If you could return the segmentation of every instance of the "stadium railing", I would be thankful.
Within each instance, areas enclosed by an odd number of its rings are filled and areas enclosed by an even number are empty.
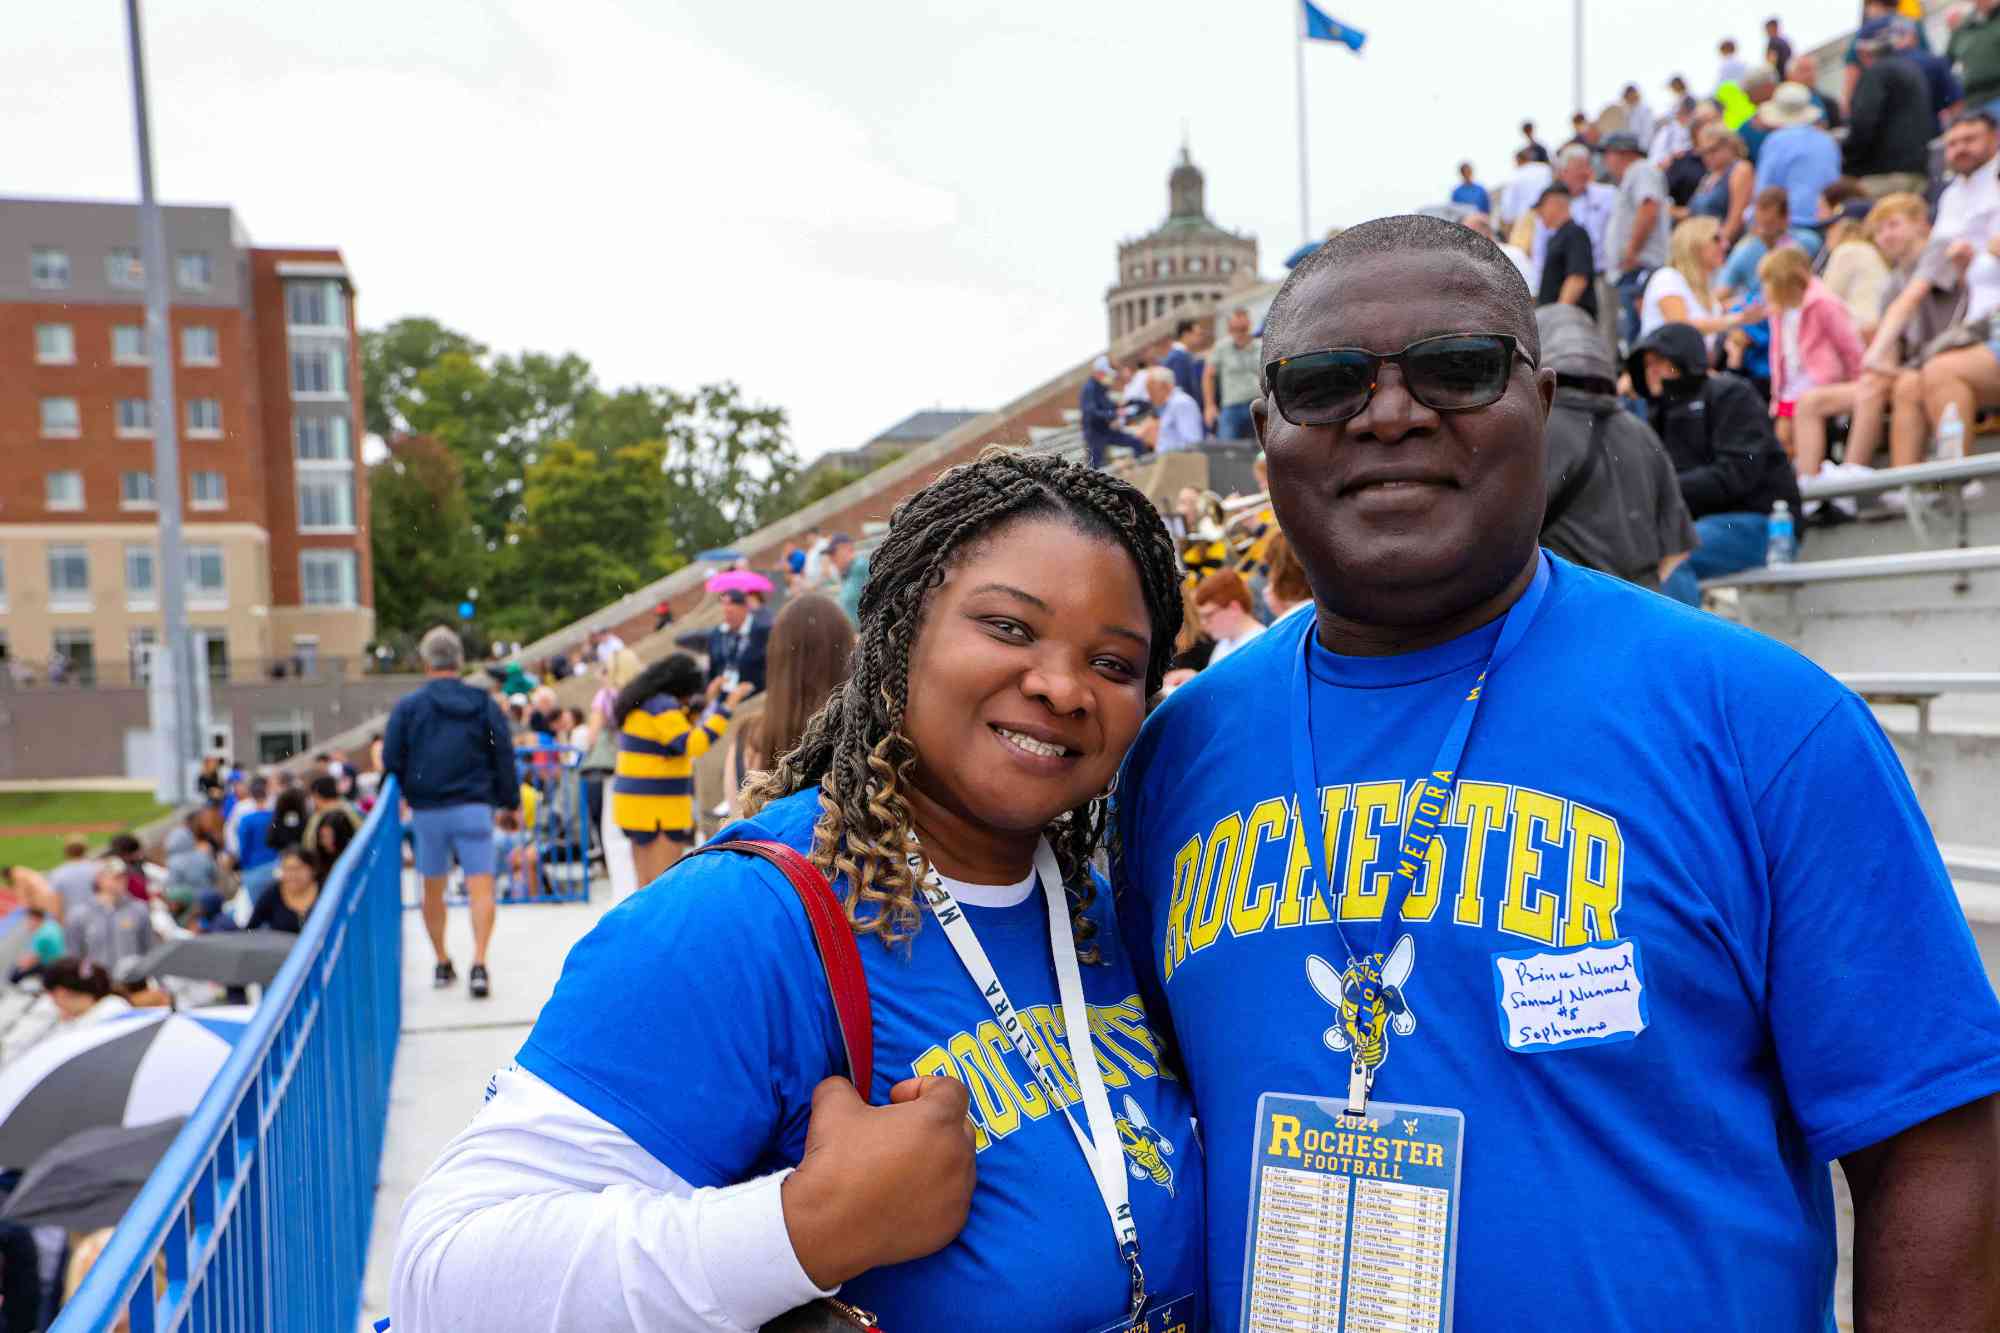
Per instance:
[[[352,1333],[357,1326],[401,1009],[401,804],[391,778],[356,839],[334,868],[300,936],[238,1043],[50,1332],[73,1333],[110,1329],[124,1316],[132,1333],[169,1333],[176,1330],[284,1329],[288,1333]]]

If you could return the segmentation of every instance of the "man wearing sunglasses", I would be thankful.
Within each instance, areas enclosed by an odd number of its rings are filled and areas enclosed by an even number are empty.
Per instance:
[[[1784,646],[1537,550],[1546,497],[1544,430],[1554,392],[1525,283],[1491,242],[1437,219],[1396,216],[1351,227],[1293,270],[1266,319],[1264,393],[1253,407],[1277,517],[1312,585],[1317,613],[1287,619],[1174,693],[1150,718],[1116,785],[1118,909],[1148,1009],[1173,1036],[1207,1145],[1209,1297],[1215,1329],[1296,1316],[1310,1327],[1391,1293],[1427,1327],[1554,1328],[1832,1328],[1835,1252],[1829,1161],[1840,1160],[1855,1197],[1856,1326],[1934,1331],[2000,1327],[2000,1009],[1907,778],[1864,703]],[[1829,790],[1849,815],[1825,819]]]

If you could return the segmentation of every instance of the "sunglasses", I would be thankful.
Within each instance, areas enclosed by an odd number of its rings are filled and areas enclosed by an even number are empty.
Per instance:
[[[1440,412],[1467,411],[1490,405],[1505,395],[1516,355],[1533,371],[1537,364],[1521,350],[1518,338],[1504,334],[1450,334],[1416,341],[1395,354],[1381,355],[1359,348],[1333,348],[1273,360],[1265,366],[1265,379],[1281,417],[1296,426],[1327,426],[1350,419],[1366,409],[1380,381],[1383,365],[1398,365],[1409,393],[1421,404]]]

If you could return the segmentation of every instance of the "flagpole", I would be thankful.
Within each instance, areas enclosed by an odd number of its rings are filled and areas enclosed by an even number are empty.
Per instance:
[[[1298,127],[1299,211],[1301,243],[1309,243],[1313,238],[1310,224],[1307,134],[1307,121],[1304,82],[1305,12],[1302,0],[1289,0],[1295,10],[1295,79]]]
[[[1572,112],[1584,112],[1584,15],[1583,0],[1573,0],[1572,29],[1573,48],[1572,57]]]

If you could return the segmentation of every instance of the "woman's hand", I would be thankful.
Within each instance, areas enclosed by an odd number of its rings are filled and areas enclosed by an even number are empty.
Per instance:
[[[728,692],[723,701],[723,705],[733,710],[755,692],[755,686],[748,682],[741,682]]]
[[[954,1078],[927,1076],[905,1080],[890,1089],[890,1106],[868,1106],[846,1078],[827,1078],[815,1088],[803,1160],[782,1185],[783,1214],[799,1264],[818,1288],[830,1288],[871,1269],[927,1256],[949,1244],[964,1226],[975,1182],[973,1139],[966,1088]]]

